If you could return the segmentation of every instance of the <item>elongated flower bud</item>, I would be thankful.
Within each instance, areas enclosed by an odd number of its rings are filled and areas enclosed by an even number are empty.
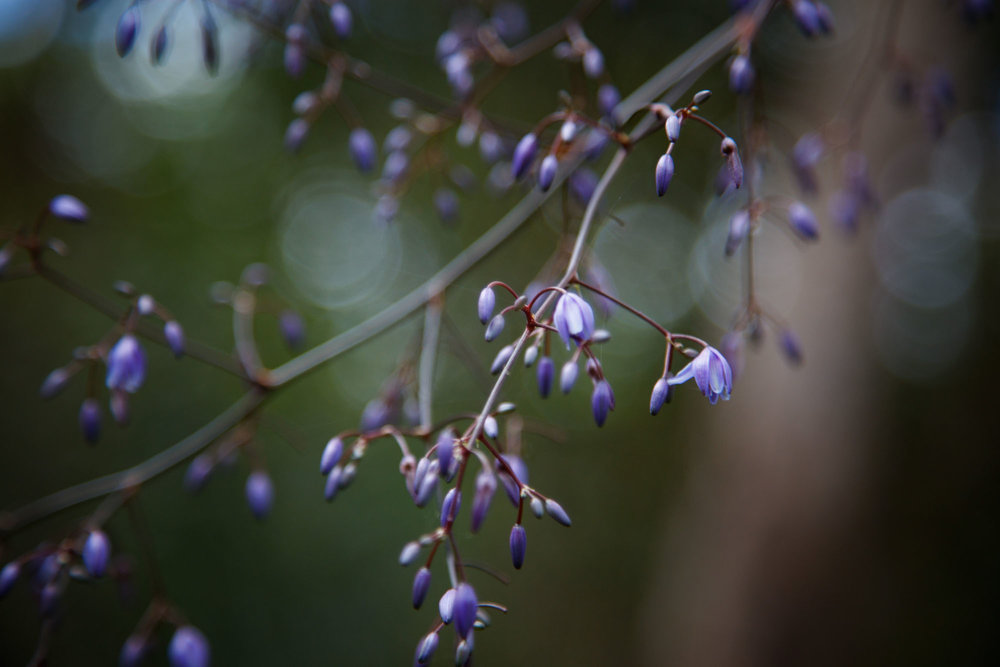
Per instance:
[[[578,374],[578,369],[577,365],[574,361],[570,360],[563,365],[560,376],[560,386],[562,393],[567,394],[571,391]]]
[[[352,13],[345,3],[340,0],[331,5],[329,16],[335,32],[340,39],[346,39],[350,37],[352,32],[353,22]]]
[[[539,188],[543,191],[547,191],[551,186],[554,180],[558,167],[558,161],[555,155],[549,154],[543,159],[538,171],[538,182]]]
[[[124,57],[131,51],[134,45],[140,24],[140,12],[138,6],[133,3],[120,17],[116,28],[115,39],[115,45],[119,56]]]
[[[274,493],[273,484],[269,475],[263,471],[255,471],[248,476],[245,490],[247,503],[255,517],[259,520],[264,519],[271,510],[273,505]]]
[[[671,155],[665,153],[658,160],[655,170],[655,187],[658,196],[663,196],[667,190],[674,174],[674,161]]]
[[[482,289],[479,295],[477,304],[478,316],[482,324],[486,324],[490,319],[495,308],[496,298],[492,288],[487,286]]]
[[[811,210],[807,206],[800,202],[793,202],[789,207],[789,222],[793,230],[802,238],[806,240],[814,240],[818,239],[819,233],[818,224],[815,216]]]
[[[425,566],[420,568],[415,575],[412,591],[412,602],[414,609],[419,609],[422,605],[428,592],[431,581],[431,570]]]
[[[110,542],[106,534],[100,530],[95,530],[89,534],[84,544],[82,551],[82,558],[84,565],[91,576],[98,578],[103,577],[106,572],[111,549]]]
[[[324,475],[329,474],[332,469],[340,460],[343,454],[343,440],[339,437],[333,437],[327,443],[321,456],[320,472]]]
[[[676,142],[679,140],[679,136],[681,129],[681,118],[674,114],[668,117],[665,123],[665,130],[667,137],[670,142]]]
[[[520,179],[526,174],[534,160],[538,147],[536,134],[532,133],[528,133],[520,140],[515,149],[511,164],[511,171],[514,179]]]
[[[415,657],[415,662],[420,665],[429,663],[433,654],[437,647],[439,642],[439,638],[437,632],[431,632],[420,640],[417,647]]]
[[[171,667],[208,667],[210,663],[210,649],[207,639],[198,629],[189,625],[178,627],[171,640],[168,649]]]
[[[569,527],[573,524],[568,514],[558,502],[550,498],[545,500],[545,509],[549,516],[562,525]]]
[[[538,363],[537,372],[537,380],[539,392],[541,397],[545,398],[550,394],[553,383],[555,371],[555,365],[551,357],[543,356]]]
[[[505,320],[503,314],[498,314],[490,320],[485,333],[485,339],[488,343],[494,340],[500,335],[505,325]]]
[[[478,607],[478,601],[474,588],[468,583],[463,581],[456,587],[454,603],[454,619],[456,630],[459,636],[464,638],[468,636],[474,624]]]
[[[509,545],[513,564],[516,569],[521,569],[523,564],[526,552],[526,532],[522,524],[516,523],[512,528],[509,539]]]
[[[665,377],[661,377],[654,385],[650,399],[650,415],[656,415],[665,403],[669,402],[672,392],[672,388]]]

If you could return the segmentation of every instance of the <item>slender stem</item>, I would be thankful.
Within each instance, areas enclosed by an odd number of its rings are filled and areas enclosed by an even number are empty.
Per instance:
[[[429,302],[425,310],[425,315],[422,344],[418,374],[418,397],[421,427],[428,428],[432,422],[432,410],[433,380],[443,307],[443,298],[439,296]]]

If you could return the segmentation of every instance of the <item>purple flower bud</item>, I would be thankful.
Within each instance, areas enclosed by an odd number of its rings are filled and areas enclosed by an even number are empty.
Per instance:
[[[208,72],[213,75],[217,73],[219,64],[218,51],[218,33],[216,25],[210,14],[206,11],[201,20],[202,48],[203,62]]]
[[[144,381],[146,369],[146,356],[137,339],[132,334],[124,334],[108,352],[107,363],[106,386],[112,390],[134,393],[138,390]]]
[[[550,394],[554,378],[555,366],[553,360],[547,356],[543,356],[538,364],[537,371],[537,382],[540,395],[545,398]]]
[[[611,116],[615,107],[621,102],[621,94],[613,84],[607,83],[600,86],[597,92],[597,97],[598,107],[602,114],[606,116]]]
[[[529,506],[534,516],[539,519],[543,518],[544,512],[544,505],[541,499],[537,497],[532,497],[530,501]]]
[[[414,562],[420,553],[420,546],[418,542],[412,541],[405,544],[399,557],[399,562],[401,566],[406,566]]]
[[[495,340],[503,330],[505,323],[503,314],[501,313],[493,317],[490,321],[485,332],[485,340],[488,342]],[[481,307],[480,312],[480,316],[482,318],[483,310]],[[492,312],[492,306],[489,311]]]
[[[519,505],[520,493],[520,488],[517,482],[497,463],[498,477],[509,499],[514,506]],[[523,485],[528,484],[528,470],[526,465],[520,457],[512,454],[502,456],[504,460],[511,469],[516,477],[518,482]]]
[[[189,465],[185,473],[184,484],[185,489],[191,492],[195,492],[201,489],[206,481],[211,472],[213,464],[211,458],[207,455],[203,454],[194,458]]]
[[[121,16],[117,24],[115,36],[115,43],[117,52],[120,57],[126,56],[131,50],[134,45],[140,24],[140,12],[137,4],[132,4]]]
[[[681,129],[681,120],[679,116],[675,114],[671,114],[666,120],[665,127],[666,136],[670,142],[678,142]]]
[[[268,474],[263,471],[254,471],[248,476],[245,489],[247,503],[251,511],[258,520],[264,519],[272,509],[274,497],[273,484]]]
[[[477,308],[479,318],[482,324],[486,324],[491,318],[495,305],[496,297],[491,287],[487,286],[482,289],[479,295]],[[500,329],[502,330],[504,324],[500,323]],[[491,340],[489,337],[487,340]]]
[[[335,32],[340,39],[346,39],[350,37],[352,32],[353,23],[351,11],[344,2],[338,1],[331,6],[329,16]]]
[[[155,65],[159,65],[164,61],[169,43],[168,27],[165,23],[156,32],[150,46],[150,56],[151,62]]]
[[[801,31],[808,37],[812,37],[819,33],[821,29],[819,14],[816,7],[811,0],[792,0],[791,8],[796,22]]]
[[[82,550],[82,559],[85,567],[92,577],[99,578],[103,576],[106,572],[111,549],[110,542],[106,534],[100,530],[93,530],[88,536]]]
[[[650,399],[650,415],[656,415],[665,403],[669,402],[672,394],[672,387],[668,382],[666,378],[662,377],[654,384]]]
[[[412,601],[414,609],[419,609],[422,605],[428,592],[431,581],[431,572],[429,568],[425,566],[419,569],[415,576],[412,591]]]
[[[80,200],[71,195],[59,195],[52,199],[49,204],[49,210],[51,214],[63,219],[80,223],[86,222],[89,217],[89,210]]]
[[[358,169],[363,172],[368,172],[373,169],[376,161],[376,145],[373,137],[369,131],[361,126],[352,130],[349,136],[349,151]]]
[[[296,311],[289,309],[282,311],[279,317],[279,326],[283,339],[288,347],[294,349],[298,348],[304,343],[305,335],[305,323],[299,314]]]
[[[300,77],[304,70],[306,62],[306,52],[304,47],[304,43],[307,37],[306,29],[301,24],[292,24],[287,27],[285,35],[287,41],[284,52],[284,63],[285,69],[289,76],[296,78]]]
[[[454,433],[446,429],[440,433],[437,441],[436,450],[438,461],[438,475],[444,478],[447,478],[456,460],[454,456],[454,450],[455,440]]]
[[[835,20],[832,12],[828,6],[822,2],[815,3],[818,26],[820,32],[825,35],[829,35],[833,33],[835,29]]]
[[[532,345],[525,350],[524,355],[524,363],[526,368],[530,368],[536,361],[538,357],[538,345]]]
[[[420,640],[417,646],[415,658],[415,662],[419,665],[429,663],[431,658],[439,643],[439,638],[437,632],[430,632]]]
[[[538,149],[537,136],[533,133],[528,133],[520,140],[515,149],[512,160],[511,167],[511,171],[514,179],[520,179],[526,174],[535,158]]]
[[[495,132],[489,131],[483,131],[479,137],[479,148],[482,159],[490,165],[500,159],[503,155],[504,151],[503,141]]]
[[[658,196],[662,196],[666,193],[670,183],[674,174],[674,161],[671,155],[664,153],[659,159],[656,165],[654,176],[656,192]]]
[[[438,472],[439,468],[429,468],[427,473],[419,482],[419,484],[415,482],[415,489],[414,502],[419,507],[425,506],[430,499],[438,483],[439,477]]]
[[[165,322],[163,332],[167,343],[176,358],[180,358],[183,355],[185,347],[185,339],[183,330],[180,324],[174,320]]]
[[[343,440],[339,437],[333,437],[327,443],[321,456],[320,473],[326,476],[342,458],[343,450]]]
[[[461,493],[457,488],[453,487],[445,496],[442,505],[440,521],[440,525],[444,526],[455,519],[459,512],[461,504]]]
[[[287,151],[294,153],[298,151],[308,134],[311,127],[309,121],[304,118],[296,118],[291,121],[286,130],[283,141],[284,146]]]
[[[819,235],[818,224],[815,216],[811,210],[801,202],[793,202],[789,207],[789,222],[793,230],[801,237],[806,240],[816,240]]]
[[[498,352],[491,365],[490,373],[494,375],[498,374],[506,365],[510,359],[514,349],[514,345],[507,345]]]
[[[472,532],[478,532],[483,522],[491,504],[494,495],[496,490],[496,477],[490,470],[484,469],[477,475],[475,488],[475,492],[471,514],[471,528]]]
[[[467,582],[463,581],[456,587],[454,602],[454,619],[456,630],[459,636],[463,638],[467,637],[472,629],[475,621],[478,608],[478,602],[476,594],[472,586]]]
[[[210,663],[210,649],[206,637],[196,628],[189,625],[178,627],[171,639],[168,649],[168,654],[171,667],[207,667]]]
[[[0,571],[0,599],[6,596],[18,579],[20,572],[20,566],[15,560],[6,564]]]
[[[792,152],[792,160],[794,172],[803,191],[807,193],[814,193],[817,189],[815,168],[824,153],[824,144],[822,138],[817,133],[806,133],[796,143]]]
[[[744,171],[737,146],[736,142],[730,137],[725,137],[722,141],[720,147],[721,154],[726,158],[726,163],[725,167],[729,182],[738,189],[742,186]]]
[[[526,552],[526,532],[522,524],[516,523],[512,528],[509,539],[509,543],[512,560],[515,569],[521,569],[523,564]]]
[[[742,209],[734,213],[730,219],[729,230],[725,246],[725,256],[732,256],[749,233],[750,225],[750,215],[747,210]]]
[[[578,345],[590,339],[593,333],[595,325],[594,313],[590,305],[579,296],[571,292],[564,292],[557,303],[553,316],[553,321],[561,339],[569,350],[571,340]]]
[[[715,404],[720,399],[729,400],[732,387],[732,370],[726,358],[714,348],[707,346],[674,377],[667,380],[670,385],[682,384],[693,377],[699,389],[709,400],[710,404]]]
[[[324,499],[329,502],[333,500],[341,487],[341,483],[343,475],[343,468],[340,466],[334,466],[328,474],[324,487]]]
[[[558,161],[554,154],[548,154],[542,161],[538,173],[538,183],[539,187],[543,192],[548,190],[551,186],[554,180],[558,167]]]
[[[293,101],[292,108],[294,114],[301,115],[305,115],[310,113],[321,103],[318,95],[311,91],[305,91],[297,95]]]
[[[66,385],[71,377],[70,371],[66,368],[57,368],[50,372],[43,381],[39,391],[42,398],[51,398],[61,391]]]
[[[755,78],[755,71],[748,56],[741,54],[733,58],[729,66],[729,86],[733,93],[740,94],[748,94],[752,89]]]
[[[559,503],[551,499],[545,499],[545,510],[555,521],[567,527],[571,526],[572,522],[568,514]]]
[[[400,181],[405,177],[409,164],[409,159],[405,152],[399,151],[395,151],[388,154],[385,160],[381,177],[384,182],[391,183],[395,183]]]
[[[492,416],[487,416],[483,423],[483,433],[488,437],[495,440],[499,434],[499,427],[496,418]]]
[[[119,667],[138,667],[144,659],[147,646],[146,642],[142,636],[133,634],[128,637],[123,645],[119,655]]]
[[[458,218],[459,212],[459,201],[455,191],[449,188],[438,188],[433,195],[433,201],[435,209],[440,219],[444,222],[453,222]]]
[[[582,57],[582,64],[586,76],[592,79],[597,79],[604,73],[604,60],[602,52],[596,47],[591,46],[584,53]]]
[[[156,305],[155,301],[151,295],[143,294],[136,300],[136,308],[139,314],[145,316],[150,315],[154,312]]]
[[[785,329],[781,331],[779,338],[779,345],[784,355],[789,362],[794,365],[798,365],[802,363],[803,358],[801,345],[796,335],[790,329]]]
[[[353,462],[343,466],[339,482],[339,488],[343,489],[349,486],[355,479],[357,472],[357,466]],[[331,475],[334,473],[331,470]]]
[[[471,632],[466,638],[458,642],[455,653],[455,664],[459,666],[465,666],[469,664],[474,646],[474,636]]]
[[[605,380],[600,380],[595,385],[592,396],[592,411],[595,421],[600,428],[605,422],[609,412],[614,409],[614,395],[610,384]]]
[[[45,585],[41,590],[39,602],[39,610],[41,615],[48,618],[54,615],[61,595],[60,587],[57,583],[53,582]]]
[[[587,205],[595,192],[598,181],[598,177],[592,170],[585,168],[580,168],[570,174],[568,181],[570,193],[575,200],[583,206]]]
[[[443,623],[448,624],[453,620],[454,612],[454,606],[456,591],[454,588],[447,589],[439,600],[439,614]]]
[[[577,364],[572,360],[568,360],[563,366],[561,370],[560,381],[560,386],[562,393],[567,394],[572,390],[578,375],[578,369]]]

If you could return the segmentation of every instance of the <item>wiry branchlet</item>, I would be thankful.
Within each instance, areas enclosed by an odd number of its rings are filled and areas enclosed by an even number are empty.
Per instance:
[[[254,516],[259,520],[263,520],[271,511],[274,499],[274,490],[271,478],[265,471],[259,470],[251,473],[247,478],[245,490],[247,503]]]
[[[190,625],[186,625],[178,628],[175,632],[168,647],[168,655],[172,667],[207,667],[210,663],[210,648],[206,637],[196,628]]]
[[[655,188],[658,196],[662,196],[666,193],[674,174],[675,169],[673,157],[670,154],[664,153],[657,162],[654,174]]]
[[[431,581],[431,572],[429,568],[425,566],[419,569],[415,575],[412,590],[412,602],[414,609],[419,609],[422,605],[427,595]]]
[[[84,565],[91,576],[97,578],[103,577],[107,570],[111,549],[110,541],[103,530],[94,530],[89,533],[85,541],[81,554]]]
[[[571,526],[572,522],[568,514],[557,501],[550,498],[545,500],[545,510],[556,522],[567,527]]]
[[[526,550],[526,532],[522,524],[516,523],[512,528],[509,539],[509,545],[513,566],[517,569],[521,569],[525,558]]]

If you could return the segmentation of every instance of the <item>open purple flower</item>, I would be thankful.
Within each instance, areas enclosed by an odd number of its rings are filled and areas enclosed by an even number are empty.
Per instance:
[[[732,370],[727,360],[719,351],[707,345],[703,350],[674,377],[667,380],[670,386],[682,384],[693,377],[699,389],[709,400],[714,405],[720,399],[729,400],[732,387]]]
[[[594,331],[595,323],[594,313],[590,305],[580,297],[570,292],[566,292],[560,297],[554,312],[553,321],[561,338],[569,349],[571,340],[579,344],[590,339]]]

